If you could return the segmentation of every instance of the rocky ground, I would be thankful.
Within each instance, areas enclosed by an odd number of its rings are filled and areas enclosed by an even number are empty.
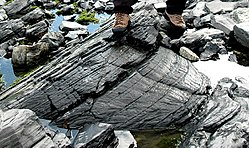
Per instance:
[[[199,72],[192,62],[214,60],[219,59],[219,55],[231,52],[229,60],[245,66],[249,66],[248,22],[249,10],[247,1],[188,1],[184,16],[188,27],[187,31],[175,29],[164,17],[165,4],[163,0],[142,1],[134,5],[134,11],[132,15],[132,23],[127,33],[121,36],[114,36],[111,31],[112,18],[102,24],[100,29],[91,35],[87,35],[85,26],[72,21],[63,21],[60,27],[61,32],[48,32],[52,20],[47,9],[57,7],[60,13],[66,15],[87,10],[101,10],[110,12],[113,8],[113,3],[108,1],[86,2],[81,1],[71,2],[63,1],[62,5],[52,1],[38,1],[16,0],[7,4],[1,1],[2,5],[0,16],[0,37],[2,56],[12,57],[13,66],[18,71],[23,71],[37,66],[49,59],[50,61],[37,69],[18,83],[2,92],[0,97],[1,115],[1,135],[8,133],[12,136],[1,141],[3,145],[11,145],[13,140],[18,144],[25,147],[40,145],[45,141],[49,141],[45,147],[62,147],[68,145],[76,147],[115,147],[118,143],[113,129],[138,130],[167,129],[184,129],[184,140],[180,143],[179,147],[248,147],[248,134],[249,124],[247,120],[249,89],[238,84],[243,83],[242,79],[233,80],[229,78],[222,78],[215,88],[211,88],[210,79],[203,73]],[[71,141],[66,133],[58,139],[54,139],[56,134],[50,134],[51,129],[45,130],[35,116],[30,110],[34,111],[38,117],[53,120],[53,124],[69,129],[73,128],[80,129],[78,136]],[[29,131],[31,136],[36,137],[29,141],[29,136],[21,138],[18,134]],[[85,133],[98,135],[87,140]],[[72,37],[66,37],[71,30],[77,34]],[[28,121],[22,124],[16,124],[23,118]],[[25,128],[29,123],[31,129]],[[34,5],[41,7],[34,9]],[[77,9],[72,8],[77,4]],[[135,142],[131,146],[136,147]],[[31,109],[29,110],[16,110],[21,109]]]

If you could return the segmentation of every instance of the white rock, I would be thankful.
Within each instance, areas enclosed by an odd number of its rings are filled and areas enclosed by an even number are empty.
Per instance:
[[[59,28],[63,31],[65,30],[69,31],[78,30],[86,30],[87,28],[87,26],[84,26],[76,22],[64,21],[63,20]]]
[[[164,2],[160,2],[162,3],[155,3],[154,6],[157,10],[158,9],[166,8],[166,3]]]

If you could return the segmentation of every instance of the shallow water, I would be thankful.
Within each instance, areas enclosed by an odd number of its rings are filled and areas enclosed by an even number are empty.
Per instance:
[[[16,79],[17,78],[14,73],[11,61],[11,59],[7,59],[2,57],[0,57],[0,71],[3,76],[3,80],[5,83],[5,87],[7,87],[11,85]]]
[[[164,130],[160,131],[154,130],[150,130],[152,131],[135,131],[131,132],[134,136],[137,142],[137,146],[139,147],[146,148],[177,148],[179,144],[183,139],[183,132],[178,131],[174,130]]]
[[[7,59],[3,57],[0,57],[0,73],[3,74],[3,80],[5,84],[5,87],[9,87],[17,78],[17,76],[15,76],[11,61],[11,59]],[[110,16],[109,14],[105,13],[99,13],[101,14],[96,13],[95,17],[99,20],[99,23],[89,23],[91,24],[87,25],[87,29],[89,33],[94,33],[100,26],[100,24],[104,23]],[[59,10],[55,9],[51,11],[53,12],[51,13],[55,14],[55,19],[53,23],[52,23],[49,31],[53,32],[57,32],[60,31],[59,28],[60,25],[64,19],[65,18],[61,15],[57,15],[56,12]],[[78,16],[77,13],[76,16]],[[77,17],[76,18],[77,20]]]

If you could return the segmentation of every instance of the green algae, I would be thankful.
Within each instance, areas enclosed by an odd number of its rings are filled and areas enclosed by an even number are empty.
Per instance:
[[[137,142],[138,147],[147,148],[177,148],[180,143],[183,139],[183,132],[172,130],[166,130],[160,131],[154,130],[152,131],[136,131],[132,132]]]
[[[81,13],[76,21],[77,22],[81,24],[87,24],[91,22],[97,23],[100,21],[96,18],[95,17],[95,12],[87,12],[87,10],[83,10],[83,12]]]

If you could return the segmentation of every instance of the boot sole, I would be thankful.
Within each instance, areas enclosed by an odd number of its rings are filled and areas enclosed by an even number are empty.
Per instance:
[[[131,22],[129,20],[127,27],[123,28],[112,28],[112,32],[115,34],[121,34],[127,31],[128,31],[128,30],[130,27]]]

